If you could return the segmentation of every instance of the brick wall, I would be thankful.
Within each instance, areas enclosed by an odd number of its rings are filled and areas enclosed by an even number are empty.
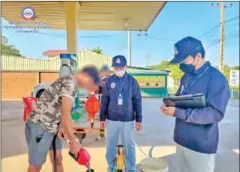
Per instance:
[[[38,84],[39,80],[38,73],[36,72],[2,72],[2,98],[3,100],[8,99],[20,99],[24,96],[29,96],[31,93],[32,88],[37,84]]]
[[[38,83],[43,82],[52,82],[56,80],[59,76],[59,73],[55,72],[19,72],[3,71],[2,74],[2,99],[5,100],[15,100],[22,99],[22,97],[26,96],[30,96],[32,90]]]
[[[41,72],[40,75],[40,82],[52,82],[56,80],[58,77],[59,79],[59,73],[55,72]]]

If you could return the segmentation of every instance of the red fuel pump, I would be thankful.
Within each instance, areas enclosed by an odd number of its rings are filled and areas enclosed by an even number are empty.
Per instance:
[[[100,102],[96,97],[94,94],[91,94],[88,99],[85,103],[85,107],[86,111],[87,112],[89,117],[89,122],[90,120],[91,124],[93,124],[96,113],[100,111]]]
[[[24,113],[23,118],[24,122],[26,121],[30,113],[34,108],[34,106],[35,106],[37,102],[37,98],[33,97],[23,97],[22,100],[23,98],[24,106]]]

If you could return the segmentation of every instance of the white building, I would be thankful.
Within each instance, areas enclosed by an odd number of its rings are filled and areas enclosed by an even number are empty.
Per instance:
[[[239,86],[239,70],[230,70],[230,86]]]

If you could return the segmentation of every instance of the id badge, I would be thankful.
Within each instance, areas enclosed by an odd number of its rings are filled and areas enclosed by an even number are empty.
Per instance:
[[[122,94],[119,94],[118,99],[118,105],[123,105],[123,99],[121,95]]]

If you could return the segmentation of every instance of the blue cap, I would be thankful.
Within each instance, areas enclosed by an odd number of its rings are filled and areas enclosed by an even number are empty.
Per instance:
[[[110,69],[108,65],[104,64],[104,66],[103,64],[100,70],[101,71],[110,71]]]
[[[93,79],[94,83],[94,84],[99,85],[101,80],[97,69],[95,66],[87,66],[88,67],[84,67],[82,70],[81,68],[81,72],[86,73]]]
[[[183,62],[190,54],[193,58],[199,53],[201,53],[203,58],[205,55],[205,51],[203,46],[200,40],[197,39],[192,37],[186,37],[176,43],[175,42],[174,53],[174,57],[170,62],[170,63],[175,64]]]
[[[123,67],[127,65],[127,61],[125,57],[121,55],[116,55],[118,56],[113,57],[112,62],[112,67]]]

